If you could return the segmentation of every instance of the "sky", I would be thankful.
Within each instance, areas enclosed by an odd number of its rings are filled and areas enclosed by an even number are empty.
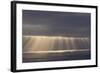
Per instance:
[[[90,32],[91,22],[90,24],[91,20],[90,22],[91,17],[90,13],[84,13],[68,12],[63,12],[49,11],[45,11],[29,10],[24,10],[22,11],[23,15],[22,21],[23,27],[22,26],[23,30],[23,35],[39,36],[60,36],[75,37],[90,37]]]

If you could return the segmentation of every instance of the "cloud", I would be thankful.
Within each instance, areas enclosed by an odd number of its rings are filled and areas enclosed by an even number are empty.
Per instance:
[[[52,35],[56,35],[69,36],[90,36],[90,14],[88,13],[78,13],[72,12],[74,13],[70,12],[59,12],[43,11],[35,11],[27,10],[23,10],[23,35],[48,35],[48,36]]]

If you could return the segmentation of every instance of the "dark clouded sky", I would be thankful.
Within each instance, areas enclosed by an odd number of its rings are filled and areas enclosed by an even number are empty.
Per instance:
[[[91,22],[90,24],[91,20],[90,22],[91,16],[90,18],[90,13],[78,13],[72,12],[74,13],[70,12],[61,12],[47,11],[43,11],[27,10],[23,10],[23,35],[31,35],[35,36],[33,35],[39,36],[37,35],[43,36],[41,35],[46,36],[44,35],[51,36],[64,36],[79,37],[89,37],[90,35],[90,28],[91,26],[90,27]]]

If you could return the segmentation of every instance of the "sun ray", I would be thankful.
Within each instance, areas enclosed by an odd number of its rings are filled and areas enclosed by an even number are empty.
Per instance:
[[[73,50],[78,48],[77,42],[76,44],[75,41],[80,41],[78,42],[83,44],[81,45],[87,46],[87,43],[89,43],[89,39],[85,37],[83,38],[82,38],[78,37],[80,38],[76,37],[78,38],[72,37],[68,37],[54,36],[23,36],[24,40],[28,40],[26,41],[22,41],[27,44],[25,46],[23,43],[23,48],[27,51],[43,51],[58,50]]]

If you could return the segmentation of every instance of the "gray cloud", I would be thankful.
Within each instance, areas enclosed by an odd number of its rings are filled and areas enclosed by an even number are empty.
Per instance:
[[[90,23],[91,25],[90,21],[91,23],[90,18],[90,14],[88,13],[78,13],[72,12],[74,13],[70,12],[55,12],[51,11],[53,12],[49,11],[37,11],[31,10],[33,11],[29,10],[23,10],[23,35],[46,35],[50,36],[54,35],[69,36],[76,37],[74,36],[82,37],[80,36],[84,37],[85,36],[89,37],[90,35]]]

